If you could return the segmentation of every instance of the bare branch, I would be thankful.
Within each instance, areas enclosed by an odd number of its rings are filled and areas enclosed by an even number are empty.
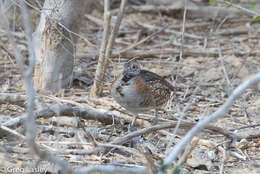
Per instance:
[[[104,124],[112,124],[113,122],[116,124],[120,124],[120,119],[116,117],[113,118],[110,114],[104,113],[89,109],[88,110],[78,107],[74,107],[67,104],[56,104],[49,107],[43,108],[38,110],[34,112],[34,115],[35,119],[41,117],[45,118],[49,118],[55,116],[62,115],[67,116],[65,115],[72,116],[70,115],[77,116],[86,120],[95,120],[100,122]],[[20,116],[10,120],[2,124],[3,126],[12,127],[16,126],[20,124],[25,120],[26,116],[24,114]]]
[[[233,7],[246,12],[252,16],[260,16],[260,13],[255,12],[243,7],[239,5],[237,5],[228,1],[222,1],[228,5],[234,6]]]
[[[15,42],[13,36],[8,33],[8,37],[13,47],[13,50],[15,54],[16,60],[23,76],[25,81],[27,98],[27,111],[25,121],[24,123],[26,128],[26,137],[27,143],[33,152],[43,160],[47,160],[54,163],[58,165],[63,169],[62,172],[65,173],[73,173],[72,169],[68,163],[53,156],[44,151],[40,150],[39,146],[35,143],[36,132],[36,126],[34,113],[35,99],[35,91],[34,89],[32,77],[35,63],[34,46],[33,42],[32,41],[32,34],[30,25],[30,21],[26,5],[25,5],[24,1],[20,1],[20,7],[23,18],[24,25],[26,33],[26,37],[28,42],[29,50],[29,66],[24,65],[24,58],[17,47]],[[8,23],[7,19],[5,18],[6,22]]]
[[[110,35],[109,38],[106,49],[105,50],[105,54],[103,59],[99,59],[98,62],[98,66],[97,71],[95,76],[95,80],[93,86],[91,90],[91,96],[101,96],[103,87],[104,74],[105,74],[108,64],[108,60],[110,57],[112,53],[112,49],[115,41],[116,36],[117,36],[120,25],[123,17],[127,0],[122,0],[121,3],[120,8],[115,25],[112,30]],[[103,38],[105,36],[104,34]],[[106,9],[105,10],[106,12]],[[105,33],[105,30],[104,31]]]
[[[185,29],[185,25],[187,10],[187,0],[184,0],[184,7],[183,22],[182,27],[181,42],[181,48],[180,55],[180,59],[182,59],[183,51],[184,37]]]
[[[179,154],[191,140],[195,135],[196,135],[211,122],[219,118],[225,114],[230,108],[236,99],[241,96],[242,93],[250,86],[260,81],[260,73],[257,73],[254,77],[244,82],[235,89],[232,94],[222,106],[215,112],[197,123],[185,136],[177,145],[175,145],[172,151],[169,156],[164,159],[164,161],[163,165],[166,166],[175,161],[177,157]]]
[[[85,174],[97,172],[100,172],[108,174],[123,174],[121,173],[128,174],[147,174],[149,173],[147,169],[144,167],[137,166],[133,167],[123,167],[111,165],[92,165],[94,166],[90,166],[77,169],[76,172],[79,174]]]
[[[101,46],[99,54],[97,69],[95,75],[95,80],[92,88],[91,89],[90,95],[92,96],[101,95],[102,91],[102,87],[101,87],[105,72],[106,69],[105,64],[107,58],[105,55],[107,48],[108,41],[110,30],[111,15],[110,14],[110,0],[105,0],[104,3],[104,21],[103,26],[104,30],[103,33]]]
[[[0,93],[0,104],[7,103],[15,104],[21,106],[23,106],[26,99],[26,96],[24,95],[13,93]]]

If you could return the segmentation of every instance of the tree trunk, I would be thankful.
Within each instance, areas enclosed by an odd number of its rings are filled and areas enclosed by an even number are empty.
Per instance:
[[[82,18],[86,12],[90,12],[93,0],[45,0],[43,11],[42,10],[40,22],[34,34],[33,35],[35,47],[36,60],[36,64],[34,78],[35,86],[36,88],[53,92],[58,92],[62,88],[66,87],[70,85],[72,79],[75,51],[76,42],[78,37],[74,33],[78,33],[82,19]]]

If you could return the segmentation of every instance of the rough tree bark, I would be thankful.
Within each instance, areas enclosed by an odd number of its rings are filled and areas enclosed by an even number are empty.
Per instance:
[[[33,36],[35,46],[36,60],[36,64],[34,76],[34,82],[36,88],[53,92],[57,92],[62,88],[67,87],[71,82],[74,62],[75,48],[76,42],[78,37],[73,33],[78,33],[81,22],[85,12],[88,13],[93,9],[91,8],[93,0],[54,0],[45,0],[44,6],[42,11],[41,16],[40,22]]]

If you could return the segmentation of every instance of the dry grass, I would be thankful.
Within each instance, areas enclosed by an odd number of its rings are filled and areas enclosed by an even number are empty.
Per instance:
[[[66,159],[75,167],[93,164],[111,164],[131,166],[150,165],[159,165],[172,148],[190,128],[192,124],[216,110],[225,101],[232,90],[243,81],[260,70],[259,34],[260,22],[254,22],[251,18],[243,16],[226,20],[220,19],[212,20],[196,18],[195,19],[187,18],[185,31],[188,35],[184,37],[183,54],[180,60],[178,54],[166,50],[173,50],[180,51],[180,46],[182,19],[158,13],[128,13],[123,20],[119,34],[116,39],[109,70],[106,75],[104,97],[97,99],[89,99],[90,86],[86,83],[75,81],[74,85],[57,96],[49,96],[38,92],[37,99],[37,111],[46,105],[51,105],[67,103],[71,105],[108,114],[112,118],[120,118],[121,122],[114,122],[117,124],[105,124],[98,121],[79,119],[72,114],[60,119],[61,113],[52,118],[43,116],[37,119],[38,129],[37,143],[47,146],[53,153]],[[225,116],[211,125],[222,129],[222,132],[214,131],[210,128],[205,129],[199,136],[200,141],[192,147],[193,151],[187,156],[188,160],[181,168],[188,173],[212,173],[218,173],[222,162],[226,173],[257,173],[255,164],[260,162],[260,128],[259,124],[260,104],[260,86],[254,86],[246,91]],[[151,155],[147,155],[142,149],[135,147],[129,147],[130,138],[120,142],[116,141],[127,134],[127,126],[131,119],[130,114],[113,101],[109,93],[110,84],[115,75],[121,72],[123,62],[134,56],[138,56],[143,68],[157,73],[166,78],[175,86],[176,90],[164,111],[160,113],[159,124],[174,123],[183,114],[183,123],[189,123],[181,125],[174,136],[174,127],[142,133],[136,138],[142,142],[142,147],[147,148],[151,151]],[[95,47],[89,45],[82,40],[79,41],[75,63],[75,71],[81,73],[81,77],[85,77],[87,82],[93,79],[97,63],[98,51],[101,39],[101,26],[86,18],[80,34],[89,40]],[[1,56],[0,63],[0,85],[1,93],[10,93],[25,94],[22,80],[11,51],[6,37],[2,35],[0,39]],[[12,132],[8,133],[1,131],[1,141],[0,158],[8,159],[8,165],[18,166],[27,165],[26,161],[32,158],[22,138],[17,139]],[[4,123],[22,115],[25,110],[23,102],[2,102],[0,94],[0,122]],[[153,112],[139,116],[137,129],[151,127]],[[227,145],[230,139],[224,135],[223,131],[232,132],[245,139],[240,139],[233,144]],[[23,53],[27,56],[25,37],[18,37],[17,42]],[[160,29],[166,25],[170,25],[141,44],[136,43]],[[188,162],[194,160],[194,154],[199,159],[195,160],[201,162],[197,167]],[[22,126],[15,126],[12,130],[23,134]],[[135,44],[135,47],[126,51],[120,55],[116,53]],[[152,51],[149,54],[134,54],[134,50],[142,52]],[[95,11],[92,15],[98,17],[102,15]],[[223,153],[227,153],[227,156],[223,162]],[[207,155],[207,160],[199,156]],[[211,159],[208,154],[214,154]],[[195,93],[196,87],[200,87]],[[17,30],[17,34],[22,34]],[[221,51],[222,56],[218,56]]]

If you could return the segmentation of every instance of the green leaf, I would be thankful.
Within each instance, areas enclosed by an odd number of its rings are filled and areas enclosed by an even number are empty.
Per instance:
[[[161,165],[160,170],[160,171],[164,172],[168,167],[168,165]]]
[[[173,171],[173,174],[180,174],[180,170],[179,166],[176,166]]]
[[[255,2],[251,4],[251,8],[254,9],[256,9],[256,3]]]
[[[227,4],[227,8],[230,8],[232,5],[231,4]]]
[[[259,20],[259,16],[258,15],[254,15],[253,18],[255,20]]]
[[[209,0],[209,3],[211,6],[214,5],[216,1],[214,0]]]

